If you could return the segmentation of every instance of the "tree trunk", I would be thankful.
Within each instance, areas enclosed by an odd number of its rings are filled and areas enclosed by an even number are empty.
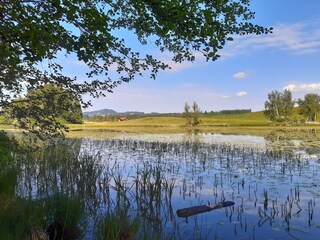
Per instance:
[[[195,206],[187,208],[179,209],[177,211],[177,216],[180,217],[189,217],[198,214],[211,211],[213,210],[231,206],[233,206],[235,203],[231,201],[223,201],[225,202],[220,202],[213,206],[207,205]]]
[[[278,120],[279,118],[279,113],[277,105],[276,107],[276,114]]]

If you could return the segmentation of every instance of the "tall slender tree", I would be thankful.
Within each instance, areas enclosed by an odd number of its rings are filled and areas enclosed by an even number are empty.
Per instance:
[[[193,112],[192,115],[192,126],[196,126],[200,124],[200,116],[201,112],[200,108],[196,102],[194,100],[192,107]]]
[[[187,103],[185,103],[184,108],[184,110],[182,114],[183,118],[185,118],[187,122],[186,124],[187,126],[191,126],[192,124],[192,112],[189,110],[191,109],[189,104]]]
[[[185,124],[190,127],[194,127],[200,124],[200,116],[201,112],[200,108],[196,102],[194,101],[192,105],[192,110],[188,103],[185,103],[184,108],[184,112],[182,113],[182,117],[186,119],[187,123]]]
[[[283,116],[286,120],[292,113],[292,112],[295,102],[292,97],[292,94],[290,90],[285,89],[282,94],[281,97],[281,101],[282,105],[281,107]]]

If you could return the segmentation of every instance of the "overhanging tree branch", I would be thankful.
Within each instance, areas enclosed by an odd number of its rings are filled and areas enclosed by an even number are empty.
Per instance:
[[[28,1],[0,1],[0,90],[10,92],[14,98],[21,95],[22,91],[35,89],[43,84],[54,83],[71,93],[80,97],[84,93],[94,97],[105,96],[105,91],[110,92],[122,82],[129,82],[137,76],[147,75],[152,78],[156,78],[158,72],[170,67],[147,52],[143,57],[141,52],[131,48],[126,44],[132,39],[122,39],[116,34],[120,31],[132,31],[142,45],[146,45],[150,41],[162,52],[167,51],[173,54],[172,60],[176,62],[195,61],[195,52],[201,52],[207,60],[215,60],[219,58],[219,50],[223,48],[227,41],[232,41],[232,35],[259,34],[270,33],[272,29],[252,24],[250,21],[254,18],[254,13],[249,8],[250,0],[205,1],[203,0],[187,1],[176,0],[170,1],[142,0],[119,1],[105,0],[67,0]],[[86,83],[78,83],[76,79],[65,75],[63,66],[52,62],[61,51],[68,55],[72,54],[76,55],[78,61],[82,61],[88,69]],[[0,105],[5,106],[13,100],[8,96],[0,99]],[[116,67],[118,77],[111,79],[109,70],[112,66]],[[38,65],[48,63],[41,71]],[[88,105],[82,100],[83,106]]]

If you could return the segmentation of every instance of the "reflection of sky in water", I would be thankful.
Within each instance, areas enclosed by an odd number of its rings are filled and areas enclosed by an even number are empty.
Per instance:
[[[210,203],[216,203],[224,200],[236,202],[234,208],[217,210],[188,218],[188,222],[184,219],[176,217],[174,221],[166,221],[163,227],[169,231],[173,231],[174,225],[180,229],[178,236],[182,239],[269,239],[274,238],[289,239],[293,238],[302,239],[314,239],[320,232],[319,208],[317,199],[320,195],[319,181],[320,165],[316,159],[308,157],[303,150],[299,157],[287,155],[276,156],[265,150],[265,138],[245,136],[212,134],[203,134],[195,136],[190,136],[181,134],[169,135],[129,135],[119,136],[118,140],[114,140],[103,147],[101,152],[102,142],[94,143],[88,140],[89,145],[97,146],[101,144],[99,148],[100,153],[107,157],[105,161],[109,163],[117,162],[122,176],[127,176],[127,183],[133,182],[132,176],[135,172],[135,167],[143,168],[143,163],[147,162],[152,165],[161,167],[161,172],[166,180],[174,179],[175,185],[172,196],[171,203],[174,211],[181,208]],[[312,204],[313,212],[313,219],[309,221],[310,208],[309,204]],[[164,217],[168,210],[164,208],[160,211]],[[197,144],[187,144],[190,141]],[[164,145],[169,147],[163,149]],[[291,230],[287,231],[289,225]]]
[[[218,143],[238,146],[260,148],[265,148],[265,140],[263,137],[244,135],[229,135],[208,133],[204,134],[133,134],[127,133],[123,134],[119,133],[119,134],[114,135],[114,138],[119,139],[126,139],[146,141],[166,142],[168,143],[172,142],[195,141],[202,142],[200,143],[218,144]]]
[[[110,197],[116,202],[115,178],[119,176],[125,184],[131,208],[137,212],[138,206],[136,199],[142,198],[141,192],[137,193],[135,186],[135,179],[142,179],[143,174],[147,175],[147,180],[155,187],[155,180],[157,172],[161,178],[161,189],[159,217],[162,221],[162,226],[166,233],[178,239],[315,239],[320,233],[319,199],[320,195],[320,163],[316,158],[308,156],[305,150],[297,147],[298,141],[294,146],[293,152],[299,153],[298,156],[288,154],[276,155],[267,149],[267,141],[262,137],[234,135],[206,134],[191,135],[183,134],[143,134],[118,134],[112,139],[83,139],[80,150],[80,156],[99,156],[98,164],[105,169],[100,178],[95,182],[99,183],[104,176],[110,177]],[[223,200],[236,202],[233,207],[218,210],[193,216],[186,219],[178,218],[175,213],[178,209],[210,203],[214,204]],[[29,181],[34,182],[33,194],[36,195],[41,186],[42,181],[34,179]],[[171,199],[166,190],[165,184],[173,185]],[[21,193],[28,193],[27,185],[20,183]],[[106,189],[96,191],[96,198],[102,198]],[[107,210],[107,206],[101,205],[99,209],[100,213]],[[62,179],[57,171],[56,179]],[[156,206],[157,201],[153,199],[152,204]],[[170,217],[170,206],[174,215]],[[147,212],[151,209],[145,205]],[[147,202],[149,196],[145,196]],[[312,219],[309,217],[312,211]]]

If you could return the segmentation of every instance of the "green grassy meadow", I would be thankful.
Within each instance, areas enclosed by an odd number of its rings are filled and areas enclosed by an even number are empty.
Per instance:
[[[256,112],[241,114],[224,114],[218,115],[202,114],[200,118],[201,122],[197,127],[193,128],[186,127],[186,120],[181,117],[170,117],[158,116],[148,117],[119,122],[85,122],[82,124],[76,124],[68,125],[70,131],[66,136],[73,137],[91,136],[100,138],[106,135],[102,131],[130,133],[146,133],[150,134],[155,133],[183,133],[196,130],[205,133],[239,134],[265,136],[269,135],[273,131],[299,132],[320,127],[319,125],[301,124],[289,124],[284,122],[280,123],[275,123],[266,118],[262,110],[261,112]],[[300,118],[297,109],[293,114],[292,118],[295,119]]]
[[[240,114],[221,114],[217,115],[205,114],[200,115],[201,123],[195,128],[202,132],[217,132],[224,133],[247,134],[252,134],[265,135],[262,133],[274,130],[280,130],[309,129],[320,128],[319,124],[289,124],[285,122],[279,123],[275,123],[266,118],[263,111],[248,113]],[[70,137],[81,137],[85,132],[102,130],[118,132],[141,133],[183,133],[187,130],[193,130],[195,129],[186,127],[186,120],[181,117],[171,117],[158,115],[160,116],[145,117],[131,120],[120,122],[85,122],[82,124],[68,124],[70,131],[66,135]],[[0,128],[7,131],[16,130],[12,125],[8,125],[3,117],[0,120]],[[292,119],[301,119],[296,108],[292,115]]]
[[[119,122],[85,122],[82,124],[68,124],[72,134],[73,131],[88,130],[97,130],[102,129],[114,131],[140,133],[178,133],[186,131],[186,120],[180,117],[168,117],[159,116],[155,117],[148,117]],[[231,130],[240,127],[268,127],[271,123],[263,114],[261,111],[256,113],[241,114],[213,115],[205,114],[201,115],[201,123],[195,128],[208,133],[213,130],[229,128]]]
[[[268,126],[271,122],[264,116],[263,112],[253,112],[255,113],[237,114],[214,115],[206,114],[202,114],[200,118],[202,123],[197,127],[207,127],[214,126],[212,127],[221,126]],[[184,127],[186,123],[185,119],[181,117],[164,117],[160,115],[155,117],[147,117],[136,119],[120,122],[86,122],[83,124],[73,124],[68,127],[75,128],[79,127],[84,128],[91,127],[95,128],[104,127],[159,127]]]

